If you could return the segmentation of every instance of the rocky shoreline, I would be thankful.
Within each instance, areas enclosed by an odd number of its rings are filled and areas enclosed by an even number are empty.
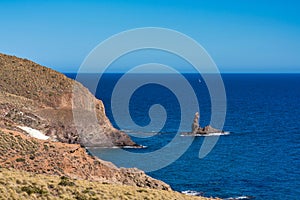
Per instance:
[[[166,190],[171,190],[170,186],[160,181],[147,176],[143,171],[136,169],[130,169],[118,168],[111,163],[99,159],[88,154],[84,147],[87,146],[110,147],[134,147],[139,148],[140,146],[133,142],[128,135],[114,128],[106,116],[104,107],[102,102],[94,97],[86,88],[79,83],[55,71],[37,64],[28,60],[2,54],[0,54],[0,151],[0,167],[11,168],[42,174],[65,176],[72,178],[108,183]],[[88,120],[91,114],[96,113],[98,121],[97,127],[84,126],[84,124],[74,124],[73,115],[74,110],[83,114],[83,121]],[[83,99],[89,99],[78,103],[72,102],[72,92],[74,84],[79,91]],[[77,131],[82,129],[82,134]]]
[[[148,188],[153,188],[165,190],[171,190],[170,186],[160,181],[154,179],[148,176],[142,170],[134,169],[118,168],[111,163],[94,157],[87,154],[84,148],[77,144],[66,144],[59,142],[55,142],[40,140],[30,137],[18,132],[5,129],[1,129],[0,132],[0,166],[6,168],[12,168],[20,170],[42,174],[65,176],[76,179],[80,179],[100,182],[105,183],[136,186]]]
[[[122,148],[144,148],[133,142],[127,134],[114,128],[106,116],[103,102],[97,99],[81,84],[51,69],[44,67],[26,59],[0,54],[0,187],[1,191],[9,188],[10,193],[6,192],[7,198],[23,199],[40,198],[55,199],[61,195],[56,193],[48,186],[44,193],[40,193],[45,185],[34,188],[40,183],[24,183],[31,178],[22,181],[16,180],[22,187],[4,184],[3,174],[10,180],[14,180],[15,174],[34,173],[28,177],[42,176],[46,179],[55,176],[75,180],[71,182],[88,181],[86,184],[94,182],[103,188],[103,184],[109,184],[111,188],[118,190],[126,185],[134,188],[132,194],[137,199],[145,199],[134,191],[140,191],[134,187],[141,188],[155,189],[159,192],[150,192],[146,189],[146,193],[155,195],[151,199],[170,196],[168,199],[207,199],[200,197],[190,197],[173,191],[169,185],[153,178],[136,168],[117,168],[114,164],[100,159],[89,154],[85,147]],[[82,123],[74,123],[74,112],[82,117]],[[72,96],[74,84],[79,92],[75,102]],[[96,114],[97,124],[89,124],[89,119]],[[107,199],[116,199],[116,194],[110,194]],[[71,198],[78,199],[74,194],[79,194],[76,189]],[[162,195],[160,191],[166,191],[170,192]],[[73,189],[69,188],[65,193]],[[127,196],[127,192],[122,195]]]
[[[9,127],[26,126],[40,131],[51,138],[54,141],[59,141],[65,143],[80,144],[84,146],[138,146],[130,138],[127,134],[114,128],[105,114],[105,109],[103,103],[92,95],[89,90],[79,83],[54,70],[44,67],[26,59],[17,58],[17,57],[0,54],[0,89],[0,117],[1,121],[5,121]],[[78,114],[81,116],[80,123],[74,123],[74,114]],[[89,120],[94,117],[95,114],[97,118],[97,123],[91,124]],[[72,97],[75,87],[76,89],[76,102]]]

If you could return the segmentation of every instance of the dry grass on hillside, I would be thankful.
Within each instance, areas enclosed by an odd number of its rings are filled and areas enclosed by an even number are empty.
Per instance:
[[[22,171],[16,171],[18,170],[0,168],[0,199],[27,199],[66,199],[89,200],[99,199],[100,200],[105,199],[109,200],[114,199],[127,200],[138,199],[151,200],[149,199],[158,200],[173,200],[190,199],[207,200],[207,198],[189,196],[181,194],[177,192],[142,188],[129,186],[102,184],[98,182],[91,182],[84,180],[79,180],[69,179],[65,177],[53,176],[39,175]]]

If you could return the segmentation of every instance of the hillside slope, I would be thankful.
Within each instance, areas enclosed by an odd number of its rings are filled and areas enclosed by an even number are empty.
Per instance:
[[[138,200],[187,200],[211,200],[208,198],[183,195],[177,192],[151,189],[147,189],[129,186],[119,186],[106,184],[102,184],[97,182],[90,182],[83,180],[74,180],[63,177],[53,176],[37,175],[30,173],[17,171],[15,170],[0,169],[0,194],[2,199],[16,199],[20,200],[37,199],[48,199],[46,200],[59,199],[102,200],[113,200],[111,199],[129,200],[133,199]]]
[[[67,143],[77,143],[86,146],[137,146],[126,134],[114,128],[106,116],[104,106],[102,102],[94,97],[84,86],[60,73],[48,68],[44,67],[26,59],[16,58],[18,57],[0,54],[0,122],[0,127],[16,130],[20,126],[27,126],[38,130],[50,137],[54,140]],[[83,117],[74,124],[73,113]],[[89,120],[95,118],[95,113],[98,121],[91,123]],[[72,96],[75,89],[77,97],[73,99]]]
[[[9,168],[14,168],[20,170],[42,174],[66,176],[71,178],[88,180],[121,185],[128,185],[149,188],[154,188],[166,190],[171,190],[170,186],[160,181],[147,176],[143,171],[136,169],[117,168],[113,164],[88,155],[86,151],[82,146],[137,146],[125,133],[119,131],[112,126],[105,114],[104,106],[101,101],[96,99],[90,92],[79,83],[70,79],[59,73],[34,63],[28,60],[0,54],[0,167]],[[83,101],[73,102],[72,97],[72,93],[74,85],[82,96],[79,100],[84,99]],[[83,119],[81,124],[74,124],[73,119],[73,112],[78,112],[82,113]],[[96,113],[97,119],[97,125],[89,126],[88,122],[90,116]],[[42,135],[44,140],[33,138]]]
[[[134,169],[118,168],[111,163],[98,159],[87,154],[84,148],[82,148],[77,144],[67,144],[59,142],[55,142],[39,140],[22,134],[15,131],[11,131],[3,128],[0,132],[0,166],[6,168],[12,168],[35,173],[42,174],[66,176],[71,178],[88,180],[114,184],[136,186],[148,188],[154,188],[166,190],[170,190],[170,187],[166,184],[158,180],[156,180],[148,176],[142,170]]]
[[[207,199],[207,198],[187,196],[171,190],[170,186],[163,182],[150,177],[140,170],[135,168],[118,168],[111,163],[90,155],[86,151],[82,146],[99,146],[103,147],[120,146],[139,146],[132,141],[128,135],[114,128],[106,116],[103,103],[97,99],[84,87],[79,83],[55,71],[28,60],[6,55],[0,53],[0,197],[4,199],[169,199]],[[79,122],[74,123],[74,114],[79,114],[82,118]],[[77,96],[73,99],[73,91],[77,91]],[[92,123],[91,119],[96,117],[97,121]]]

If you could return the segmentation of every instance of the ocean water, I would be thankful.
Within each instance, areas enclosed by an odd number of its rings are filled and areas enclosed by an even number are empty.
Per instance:
[[[222,74],[226,91],[227,99],[227,110],[225,124],[223,129],[231,133],[220,137],[216,145],[210,153],[201,160],[198,156],[200,147],[205,137],[195,137],[191,145],[183,155],[169,166],[147,173],[152,177],[162,180],[170,185],[175,191],[186,191],[190,190],[207,197],[229,198],[247,196],[257,199],[300,199],[300,88],[300,74]],[[163,87],[156,84],[147,84],[134,91],[129,104],[130,115],[135,123],[142,127],[150,123],[148,112],[151,105],[158,104],[164,105],[167,115],[167,119],[162,129],[155,136],[147,138],[132,137],[135,142],[148,147],[144,149],[128,149],[127,151],[140,154],[155,151],[167,145],[175,136],[177,132],[190,131],[186,128],[179,131],[180,113],[180,103],[176,97],[167,87]],[[192,86],[199,100],[201,118],[199,123],[203,126],[210,123],[211,111],[210,97],[205,84],[201,76],[192,74],[184,74],[186,78]],[[117,127],[111,108],[111,97],[113,89],[122,74],[104,74],[101,79],[95,95],[105,103],[106,113],[113,124]],[[120,152],[115,149],[101,149],[95,148],[90,150],[91,153],[103,159],[113,161],[116,165],[128,167],[128,163],[120,161]],[[92,88],[97,76],[86,74],[86,80],[81,80],[87,87]],[[122,128],[129,133],[142,134],[129,125]],[[132,75],[131,80],[144,79],[144,75]],[[171,74],[157,75],[172,80],[176,83]],[[130,161],[133,166],[142,160]],[[65,74],[74,79],[76,74]],[[123,116],[126,123],[128,116]],[[153,130],[145,130],[150,134]]]

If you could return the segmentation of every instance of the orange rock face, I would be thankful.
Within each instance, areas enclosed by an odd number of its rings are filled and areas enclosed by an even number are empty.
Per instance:
[[[61,175],[79,179],[84,179],[109,183],[122,184],[161,189],[170,190],[170,187],[164,183],[147,176],[144,172],[137,169],[126,169],[118,168],[111,163],[99,159],[88,155],[86,150],[80,146],[139,146],[132,141],[128,135],[114,128],[106,116],[104,107],[102,102],[94,97],[88,90],[79,83],[55,71],[37,64],[28,60],[2,54],[0,54],[0,167],[13,168],[36,173],[40,173],[52,175]],[[39,140],[31,137],[23,130],[19,127],[29,127],[38,131],[50,137],[50,140]],[[79,114],[80,120],[75,123],[74,118],[75,114]],[[77,97],[73,98],[74,90],[77,91]]]
[[[11,126],[25,125],[43,132],[55,140],[67,143],[78,143],[87,146],[99,146],[103,147],[118,146],[137,146],[128,135],[114,128],[105,114],[105,109],[103,103],[92,95],[89,90],[79,83],[54,70],[44,67],[26,59],[22,59],[12,56],[0,54],[0,119],[8,121]],[[78,117],[74,120],[74,116]]]
[[[146,175],[143,171],[136,169],[132,169],[118,168],[111,163],[98,159],[87,154],[84,148],[77,144],[66,144],[58,142],[44,141],[32,138],[18,132],[5,129],[0,130],[0,167],[11,168],[42,174],[66,176],[77,179],[83,179],[105,183],[121,184],[159,189],[170,190],[170,187],[166,184],[160,181],[154,179]]]

